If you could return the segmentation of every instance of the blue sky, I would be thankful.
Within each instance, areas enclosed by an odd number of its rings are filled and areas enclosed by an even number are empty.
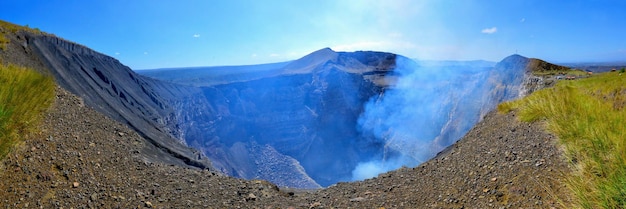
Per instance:
[[[87,46],[97,51],[114,57],[134,69],[198,66],[234,65],[265,63],[293,60],[319,49],[329,47],[337,51],[371,50],[392,52],[413,58],[443,60],[469,60],[480,59],[497,61],[516,52],[524,56],[540,58],[553,62],[577,62],[626,61],[626,1],[620,1],[494,0],[375,0],[246,0],[242,1],[198,0],[40,0],[3,0],[0,4],[0,19],[22,25],[28,25]]]

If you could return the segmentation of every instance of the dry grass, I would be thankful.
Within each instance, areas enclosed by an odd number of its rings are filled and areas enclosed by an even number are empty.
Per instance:
[[[527,121],[545,120],[549,129],[559,136],[560,142],[565,146],[568,157],[576,168],[575,174],[567,181],[573,193],[577,198],[576,206],[582,208],[626,208],[626,113],[625,109],[626,101],[626,76],[615,72],[601,74],[590,78],[572,81],[561,81],[555,87],[538,91],[523,99],[516,101],[504,103],[497,108],[502,112],[518,110],[520,120]]]
[[[1,36],[0,34],[0,50],[6,50],[7,44],[11,41],[8,38],[7,39],[3,33]]]
[[[34,131],[37,124],[41,121],[43,113],[49,106],[53,100],[55,84],[51,76],[45,76],[38,73],[33,70],[13,65],[0,65],[0,159],[7,155],[14,145],[24,138],[25,135]]]
[[[14,34],[19,31],[27,31],[34,34],[45,34],[36,28],[31,28],[27,26],[21,26],[17,25],[4,21],[0,20],[0,50],[6,50],[7,44],[10,43],[10,39],[6,36],[9,34]]]

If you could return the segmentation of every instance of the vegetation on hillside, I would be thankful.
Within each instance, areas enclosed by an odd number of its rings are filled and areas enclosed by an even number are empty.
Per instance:
[[[564,70],[560,69],[561,70],[553,69],[555,70],[537,71],[533,71],[532,74],[536,76],[556,76],[560,75],[565,76],[585,76],[589,74],[585,71],[577,69],[568,69]]]
[[[19,31],[27,31],[34,34],[44,34],[40,30],[36,28],[31,28],[27,26],[29,25],[23,26],[16,25],[5,21],[0,20],[0,50],[4,50],[6,49],[6,45],[10,42],[10,39],[6,36],[9,34],[14,34]]]
[[[1,36],[0,34],[0,50],[4,50],[6,49],[6,45],[10,42],[8,38],[7,39],[3,33]]]
[[[36,125],[41,121],[43,113],[49,106],[53,100],[55,84],[51,76],[42,75],[30,69],[13,65],[0,65],[0,159],[4,158],[14,145],[20,141],[27,134],[36,130]]]
[[[517,109],[520,120],[527,121],[545,120],[549,130],[553,131],[559,138],[560,142],[565,148],[566,154],[576,168],[568,183],[573,193],[577,198],[577,206],[581,208],[626,208],[626,76],[616,72],[600,74],[586,79],[559,82],[555,87],[538,91],[523,99],[501,104],[498,108],[502,113]]]

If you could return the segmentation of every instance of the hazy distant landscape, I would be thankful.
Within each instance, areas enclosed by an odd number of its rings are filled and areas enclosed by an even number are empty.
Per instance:
[[[191,67],[187,68],[146,69],[142,70],[136,70],[136,72],[144,75],[162,80],[185,85],[199,86],[209,86],[232,83],[233,82],[242,82],[275,76],[281,73],[280,70],[290,62],[283,62],[281,63],[276,63],[256,65],[240,66]]]

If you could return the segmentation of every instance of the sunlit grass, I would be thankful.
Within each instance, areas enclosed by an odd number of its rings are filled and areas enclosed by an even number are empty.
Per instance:
[[[533,71],[532,74],[538,76],[553,76],[557,75],[570,76],[576,76],[580,77],[582,76],[586,76],[589,74],[585,71],[576,69],[570,69],[566,70],[558,70],[538,71]]]
[[[33,34],[44,34],[43,32],[36,28],[31,28],[27,26],[29,25],[23,26],[22,26],[14,24],[4,21],[0,20],[0,50],[6,50],[7,44],[10,43],[10,39],[6,35],[13,34],[14,34],[19,31],[27,31]]]
[[[45,76],[38,73],[33,70],[13,65],[0,65],[0,159],[4,158],[14,145],[20,141],[26,134],[31,133],[35,130],[37,124],[41,121],[43,113],[49,106],[53,100],[55,84],[51,76]]]
[[[561,81],[555,87],[538,91],[527,97],[516,101],[504,103],[497,108],[502,112],[518,110],[520,120],[527,121],[545,120],[549,129],[558,135],[560,141],[566,149],[566,154],[575,167],[574,173],[567,182],[577,199],[576,203],[579,208],[626,208],[626,113],[624,109],[626,104],[626,76],[614,72],[595,75],[590,78],[571,81]]]
[[[7,44],[9,43],[9,39],[5,37],[5,35],[4,34],[0,34],[0,50],[6,50]]]
[[[27,25],[23,26],[18,25],[4,21],[0,20],[0,27],[4,28],[13,33],[15,33],[18,31],[27,31],[34,34],[46,34],[37,28],[31,28]]]

